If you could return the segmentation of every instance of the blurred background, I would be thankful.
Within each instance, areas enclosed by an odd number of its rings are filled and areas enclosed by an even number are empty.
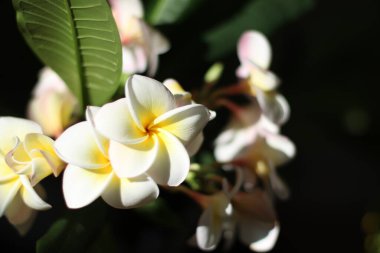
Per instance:
[[[278,171],[290,187],[291,195],[289,201],[276,203],[282,231],[273,252],[380,252],[380,244],[376,247],[377,234],[379,228],[380,198],[380,168],[378,159],[380,153],[379,90],[380,0],[337,0],[323,1],[301,0],[255,0],[249,1],[193,0],[186,10],[171,18],[157,14],[156,0],[146,0],[147,19],[168,37],[172,45],[171,50],[160,57],[160,66],[156,79],[161,80],[170,77],[176,78],[189,90],[200,84],[204,74],[214,61],[225,63],[225,73],[221,82],[227,83],[234,80],[235,70],[239,63],[236,54],[236,41],[242,32],[249,29],[256,29],[266,33],[272,45],[273,57],[271,68],[282,80],[281,91],[289,101],[291,108],[291,118],[282,131],[296,144],[298,153],[295,159]],[[113,210],[106,215],[107,219],[117,221],[119,225],[116,229],[107,227],[101,232],[113,231],[114,238],[108,239],[106,245],[116,244],[113,249],[125,252],[200,252],[186,245],[186,240],[194,231],[200,211],[191,201],[183,197],[164,193],[163,198],[179,215],[173,218],[164,211],[159,211],[156,218],[146,219],[140,212]],[[11,1],[0,1],[0,21],[5,29],[2,36],[3,63],[0,72],[0,81],[2,89],[0,96],[0,115],[25,116],[26,105],[37,79],[37,73],[42,66],[23,40],[17,28]],[[55,207],[51,210],[39,213],[35,225],[26,237],[21,238],[3,217],[0,221],[0,237],[2,252],[34,252],[34,242],[44,234],[60,215],[82,211],[67,211],[63,201],[59,180],[44,180],[44,185],[48,190],[49,202]],[[236,243],[231,252],[250,252],[245,246]],[[81,240],[74,235],[64,243]],[[180,223],[187,228],[179,230],[174,223]],[[105,252],[99,247],[90,252]],[[175,225],[161,225],[170,220]]]

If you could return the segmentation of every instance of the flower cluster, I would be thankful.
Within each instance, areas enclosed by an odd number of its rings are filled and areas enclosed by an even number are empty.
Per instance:
[[[47,65],[41,72],[28,109],[29,120],[11,117],[0,117],[0,218],[3,214],[24,235],[32,225],[36,210],[44,210],[52,207],[43,200],[47,195],[38,183],[51,174],[57,177],[63,171],[63,196],[68,207],[73,209],[85,207],[100,197],[109,205],[115,208],[126,209],[144,206],[158,198],[160,190],[179,191],[190,197],[203,208],[195,232],[194,238],[198,247],[207,251],[216,249],[222,240],[226,248],[231,245],[236,235],[254,251],[268,251],[272,249],[280,232],[280,224],[273,205],[276,198],[285,199],[290,195],[287,187],[277,173],[277,168],[295,156],[295,146],[288,138],[280,134],[280,128],[289,119],[290,109],[288,103],[278,90],[280,79],[268,69],[271,61],[271,47],[265,36],[257,31],[247,31],[240,38],[237,45],[237,52],[240,62],[236,72],[237,82],[233,84],[218,83],[223,69],[220,64],[215,64],[205,76],[205,82],[197,92],[188,92],[176,80],[169,78],[161,82],[142,75],[154,76],[158,67],[158,56],[168,51],[170,46],[167,39],[143,20],[143,9],[140,0],[109,0],[109,6],[117,26],[122,48],[122,78],[129,77],[122,85],[125,97],[116,96],[100,106],[87,105],[82,116],[79,102],[81,98],[75,97],[61,77]],[[205,139],[209,138],[206,126],[215,116],[222,117],[226,109],[230,112],[223,118],[229,120],[226,126],[216,127],[210,131],[217,131],[216,138],[208,142],[212,147],[202,146]],[[206,156],[212,157],[206,164],[201,158]],[[100,67],[92,63],[87,66]]]

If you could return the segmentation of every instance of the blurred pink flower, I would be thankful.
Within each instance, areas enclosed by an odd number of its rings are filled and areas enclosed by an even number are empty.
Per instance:
[[[41,70],[37,84],[33,91],[33,96],[28,106],[28,118],[40,124],[45,134],[54,137],[58,137],[63,131],[67,127],[73,123],[79,117],[78,110],[79,110],[78,103],[74,95],[72,94],[63,81],[54,71],[46,67]]]
[[[163,35],[143,21],[143,17],[144,13],[142,5],[139,0],[109,0],[112,10],[120,35],[123,48],[123,71],[129,74],[137,73],[141,73],[147,70],[148,75],[152,76],[156,73],[158,66],[158,56],[168,51],[170,47],[168,40]]]

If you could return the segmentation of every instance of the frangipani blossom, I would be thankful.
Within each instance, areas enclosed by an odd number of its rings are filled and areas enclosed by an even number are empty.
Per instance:
[[[140,0],[109,0],[112,10],[120,35],[123,48],[123,71],[130,74],[144,72],[148,67],[148,75],[153,76],[157,70],[158,64],[158,56],[168,51],[170,47],[169,43],[166,38],[157,31],[148,25],[143,20],[143,16],[144,14],[142,5]]]
[[[95,116],[95,127],[102,134],[111,140],[109,148],[109,158],[117,175],[121,177],[135,177],[145,173],[152,177],[158,184],[176,186],[183,182],[188,173],[190,165],[189,154],[193,154],[198,145],[192,145],[211,117],[208,109],[202,105],[192,104],[177,107],[174,95],[160,82],[143,76],[133,75],[127,81],[125,88],[126,97],[103,106]],[[122,160],[118,157],[125,157],[129,159]]]
[[[293,143],[286,137],[279,134],[279,127],[270,121],[262,114],[260,115],[255,106],[249,106],[239,111],[239,115],[235,115],[229,124],[216,139],[214,153],[216,160],[220,162],[232,162],[237,163],[253,170],[271,184],[274,191],[279,197],[286,198],[288,194],[288,189],[277,174],[276,167],[281,166],[295,156],[296,149]]]
[[[199,248],[206,251],[210,251],[216,248],[226,231],[234,231],[235,226],[234,215],[234,209],[231,203],[231,199],[236,195],[243,181],[242,175],[243,175],[241,170],[236,170],[237,174],[236,184],[230,191],[228,188],[228,184],[226,180],[223,180],[223,190],[210,196],[192,193],[192,196],[204,209],[199,219],[196,231],[196,241]]]
[[[261,33],[257,31],[246,31],[240,38],[238,44],[238,55],[241,65],[237,71],[237,76],[244,79],[246,78],[251,89],[251,93],[256,97],[264,114],[273,122],[280,125],[286,122],[289,117],[290,111],[288,103],[284,97],[276,91],[277,88],[280,82],[276,75],[268,70],[271,60],[272,53],[270,45],[266,37]]]
[[[26,233],[32,224],[35,213],[32,209],[41,210],[45,210],[51,207],[38,195],[36,191],[43,191],[36,186],[41,180],[53,173],[57,176],[63,168],[63,163],[56,155],[53,148],[53,140],[46,136],[42,135],[42,130],[40,126],[34,122],[28,120],[11,117],[0,117],[0,213],[0,217],[5,214],[8,219],[19,231],[22,234]]]
[[[64,129],[70,125],[77,119],[79,107],[77,100],[67,87],[63,81],[54,71],[46,67],[41,70],[38,82],[33,92],[33,97],[28,106],[28,117],[41,125],[44,133],[50,136],[57,137],[61,134]]]
[[[258,252],[266,252],[271,250],[274,246],[278,237],[280,228],[270,195],[267,191],[256,188],[249,192],[240,192],[236,194],[232,200],[232,202],[235,212],[235,217],[237,225],[238,235],[241,241],[245,244],[249,246],[251,250]]]
[[[120,177],[115,173],[113,165],[109,158],[111,150],[109,149],[110,141],[98,132],[94,127],[93,117],[98,113],[99,108],[93,107],[88,107],[86,113],[87,121],[81,122],[74,125],[69,128],[56,140],[55,147],[60,157],[68,163],[63,179],[63,192],[67,206],[71,208],[80,208],[91,203],[99,197],[101,197],[110,205],[116,208],[129,208],[142,205],[157,198],[159,193],[159,190],[155,182],[145,174],[141,174],[135,177]],[[118,156],[118,153],[113,159],[123,160],[118,162],[128,164],[129,156]]]

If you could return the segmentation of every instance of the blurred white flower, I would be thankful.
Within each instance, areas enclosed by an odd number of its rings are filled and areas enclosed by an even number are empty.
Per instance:
[[[223,189],[221,191],[209,196],[198,194],[193,195],[194,198],[204,209],[199,219],[196,231],[196,241],[199,248],[206,251],[210,251],[216,248],[223,237],[228,240],[232,240],[233,235],[235,228],[234,209],[231,201],[238,192],[243,180],[243,175],[241,169],[236,169],[236,182],[233,188],[230,191],[227,181],[223,180]]]
[[[0,217],[5,214],[8,219],[18,230],[21,234],[25,234],[32,224],[35,214],[33,209],[40,210],[44,210],[51,207],[38,195],[36,191],[42,192],[44,190],[38,188],[37,184],[43,179],[53,173],[57,177],[63,168],[63,163],[56,155],[53,148],[53,140],[46,136],[42,135],[42,130],[40,126],[34,122],[28,120],[11,117],[0,117]]]
[[[290,111],[288,103],[284,97],[276,91],[277,88],[280,82],[277,76],[268,70],[271,60],[272,54],[270,45],[266,37],[261,33],[257,31],[247,31],[240,37],[237,48],[239,60],[241,64],[237,71],[237,76],[247,80],[251,89],[251,93],[256,97],[261,108],[264,114],[273,122],[280,125],[285,123],[289,117]]]
[[[280,228],[270,194],[265,190],[255,188],[249,192],[240,192],[236,194],[232,200],[232,202],[235,212],[235,217],[237,225],[237,230],[239,238],[242,242],[250,247],[250,249],[256,252],[266,252],[271,250],[274,246],[277,240],[279,234]]]
[[[205,107],[198,104],[190,104],[178,107],[172,93],[160,82],[143,76],[133,75],[128,80],[125,86],[125,93],[126,97],[103,106],[95,116],[95,127],[102,134],[110,139],[109,158],[116,174],[120,177],[134,177],[146,173],[150,176],[159,184],[176,186],[183,182],[188,173],[190,165],[189,154],[193,154],[198,145],[193,145],[210,118],[210,111]],[[125,156],[126,160],[118,159]]]
[[[288,192],[287,188],[278,175],[276,168],[284,164],[295,156],[296,150],[295,145],[287,137],[280,135],[278,126],[269,121],[255,106],[248,106],[239,110],[238,114],[234,114],[230,122],[215,140],[215,145],[214,154],[217,161],[222,162],[233,162],[253,170],[271,184],[274,191],[279,197],[284,198],[288,197]]]
[[[28,106],[28,118],[29,118],[41,125],[44,133],[50,136],[57,137],[61,134],[63,130],[74,122],[79,116],[78,112],[79,108],[79,105],[74,95],[72,94],[63,81],[54,71],[46,67],[40,71],[39,80],[33,92],[33,97]]]
[[[157,198],[159,193],[159,190],[156,184],[151,178],[144,174],[132,178],[124,177],[119,177],[115,172],[113,166],[109,158],[109,140],[100,134],[94,127],[93,118],[97,113],[100,108],[92,107],[88,107],[86,113],[87,121],[81,122],[74,125],[69,128],[56,140],[55,145],[57,152],[68,164],[63,176],[63,192],[67,206],[71,208],[80,208],[89,204],[100,196],[110,205],[116,208],[130,208],[142,205]],[[128,162],[129,157],[115,156],[114,158]]]
[[[158,56],[168,51],[170,47],[168,40],[163,35],[153,28],[146,24],[143,20],[143,16],[144,14],[142,5],[139,0],[109,0],[112,10],[120,35],[123,48],[123,71],[130,74],[141,73],[148,69],[148,75],[152,76],[156,73],[158,66]]]

